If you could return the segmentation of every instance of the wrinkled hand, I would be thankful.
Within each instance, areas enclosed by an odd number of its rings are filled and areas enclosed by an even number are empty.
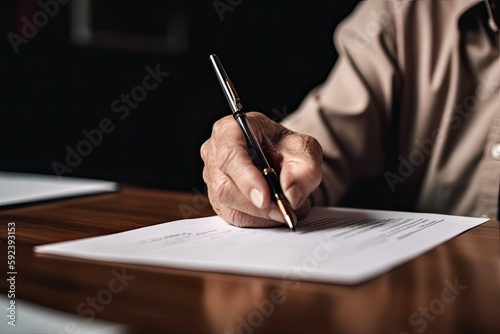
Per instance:
[[[229,223],[241,227],[263,227],[279,225],[285,221],[273,201],[267,183],[261,172],[253,163],[246,149],[247,145],[243,134],[239,126],[232,116],[227,116],[219,120],[214,124],[211,136],[201,147],[201,156],[204,162],[203,178],[208,187],[208,193],[209,199],[216,213]],[[304,218],[309,212],[311,207],[307,197],[320,185],[322,174],[321,170],[322,152],[320,144],[313,137],[296,133],[271,120],[262,114],[255,112],[247,113],[248,120],[270,163],[279,175],[280,183],[285,196],[294,210],[298,219]]]

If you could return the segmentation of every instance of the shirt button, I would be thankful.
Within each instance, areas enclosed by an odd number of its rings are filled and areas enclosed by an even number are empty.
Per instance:
[[[497,143],[493,145],[491,149],[491,154],[492,158],[496,160],[500,160],[500,143]]]

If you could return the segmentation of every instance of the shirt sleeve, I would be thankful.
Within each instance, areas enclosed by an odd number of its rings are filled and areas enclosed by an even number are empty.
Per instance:
[[[339,57],[327,80],[308,95],[297,110],[284,120],[282,124],[294,131],[314,136],[320,143],[324,151],[323,168],[323,179],[319,189],[314,193],[314,203],[322,205],[336,205],[350,185],[364,179],[372,178],[383,173],[388,155],[391,118],[401,80],[396,62],[396,52],[395,21],[399,12],[404,11],[400,1],[363,1],[351,15],[338,26],[334,35],[334,41]]]

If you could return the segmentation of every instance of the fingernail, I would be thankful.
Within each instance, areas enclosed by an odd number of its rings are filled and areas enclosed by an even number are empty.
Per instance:
[[[250,197],[252,202],[256,207],[261,208],[262,208],[264,197],[262,192],[256,188],[252,188],[252,189],[250,192]]]
[[[286,190],[284,194],[285,196],[288,200],[291,206],[295,209],[302,200],[303,199],[303,195],[301,191],[297,185],[292,185],[291,187]]]
[[[277,210],[279,209],[273,208],[268,213],[268,215],[270,219],[284,223],[285,222],[284,219],[283,215]]]

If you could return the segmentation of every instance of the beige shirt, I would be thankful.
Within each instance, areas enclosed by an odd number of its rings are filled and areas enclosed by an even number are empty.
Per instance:
[[[312,135],[320,141],[324,151],[323,182],[313,199],[320,204],[336,205],[348,189],[364,183],[364,204],[389,208],[497,218],[500,177],[500,79],[499,34],[489,27],[485,1],[464,0],[428,0],[412,1],[390,0],[372,0],[362,2],[350,17],[337,28],[334,38],[339,57],[331,73],[325,83],[311,92],[297,111],[282,122],[293,130]]]

